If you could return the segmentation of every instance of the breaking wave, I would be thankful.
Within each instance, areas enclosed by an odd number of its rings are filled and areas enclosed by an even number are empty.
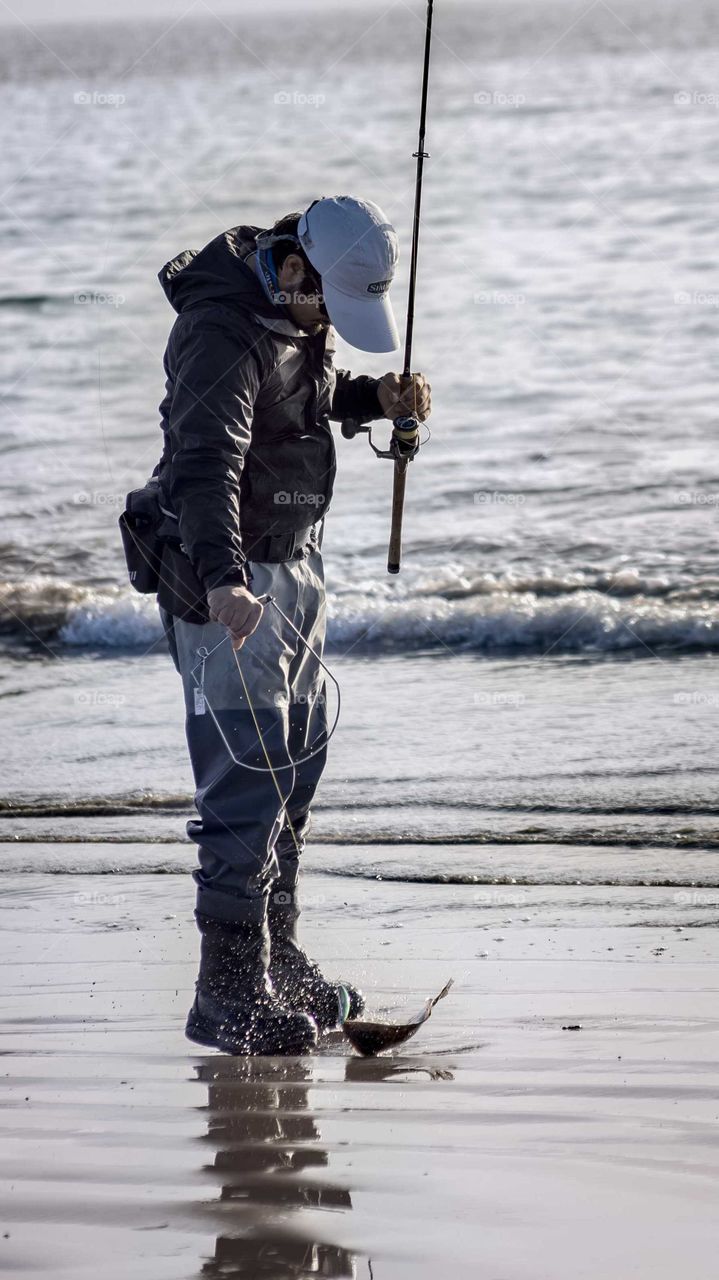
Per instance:
[[[494,653],[596,653],[629,652],[648,655],[657,650],[719,650],[719,579],[677,582],[632,573],[490,575],[468,576],[449,570],[391,585],[373,583],[329,594],[328,644],[336,651],[388,653],[429,650]],[[138,596],[128,588],[97,589],[47,577],[0,585],[0,632],[9,639],[58,644],[69,648],[148,649],[163,638],[154,598]]]

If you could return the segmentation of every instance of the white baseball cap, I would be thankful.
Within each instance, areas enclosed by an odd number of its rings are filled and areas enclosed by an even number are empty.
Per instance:
[[[365,351],[382,352],[395,350],[399,344],[399,336],[388,293],[394,275],[399,253],[398,238],[393,227],[377,204],[348,196],[322,198],[314,202],[299,219],[298,238],[309,261],[321,277],[325,306],[331,322],[343,338],[352,345]]]

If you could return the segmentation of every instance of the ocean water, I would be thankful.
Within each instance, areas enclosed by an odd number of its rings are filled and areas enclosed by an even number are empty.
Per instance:
[[[716,435],[717,241],[717,27],[709,3],[492,3],[438,6],[432,76],[415,353],[435,392],[430,438],[410,470],[402,576],[389,580],[384,569],[392,471],[359,440],[338,440],[339,480],[325,539],[330,606],[329,653],[345,691],[345,711],[317,811],[315,866],[376,877],[371,845],[396,846],[395,874],[473,882],[493,868],[568,884],[581,875],[710,885],[717,841],[715,656],[719,645]],[[191,794],[176,677],[163,650],[154,604],[128,589],[115,525],[125,492],[148,476],[158,457],[163,347],[173,316],[155,278],[166,259],[241,221],[264,224],[324,193],[352,192],[378,201],[398,226],[404,253],[393,297],[401,320],[405,309],[423,6],[413,4],[343,13],[341,24],[295,6],[283,17],[280,48],[276,16],[192,14],[176,23],[73,25],[6,29],[0,52],[0,103],[6,127],[0,161],[3,276],[0,288],[2,701],[7,746],[0,801],[7,865],[98,866],[100,841],[114,842],[103,868],[156,864],[180,837]],[[340,347],[338,365],[377,374],[402,362]]]

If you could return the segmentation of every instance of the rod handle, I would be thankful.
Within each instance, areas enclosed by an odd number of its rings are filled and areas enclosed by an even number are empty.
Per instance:
[[[402,545],[402,528],[404,504],[408,459],[396,459],[394,469],[390,540],[389,543],[387,569],[388,573],[395,575],[400,572]]]

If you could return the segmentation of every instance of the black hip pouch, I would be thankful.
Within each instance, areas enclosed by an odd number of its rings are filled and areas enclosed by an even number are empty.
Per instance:
[[[126,507],[119,520],[129,578],[134,589],[143,594],[156,594],[160,607],[178,619],[201,625],[209,621],[205,590],[181,544],[176,518],[162,508],[158,481],[154,477],[143,487],[127,494]]]
[[[181,544],[175,539],[167,539],[163,543],[161,567],[157,592],[159,606],[180,620],[201,625],[209,621],[209,612],[207,608],[205,591],[188,557],[181,548]]]
[[[157,483],[150,481],[144,488],[132,491],[127,496],[125,509],[119,519],[119,524],[130,583],[134,589],[143,594],[153,594],[157,592],[160,580],[162,549],[162,541],[159,536],[159,527],[162,519]]]

